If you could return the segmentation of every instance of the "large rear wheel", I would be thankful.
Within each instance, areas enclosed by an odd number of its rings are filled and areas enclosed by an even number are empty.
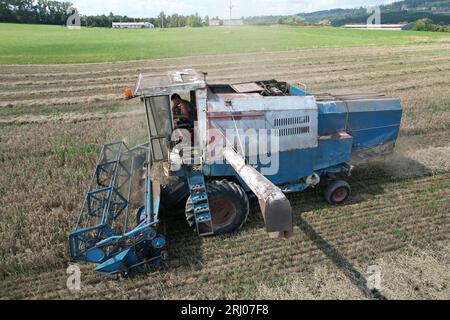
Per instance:
[[[247,219],[249,214],[249,203],[247,195],[241,187],[235,183],[227,180],[220,181],[216,181],[208,182],[206,186],[208,195],[209,204],[211,212],[213,224],[213,229],[214,235],[228,234],[238,230],[243,226]],[[196,230],[195,216],[193,210],[193,206],[190,196],[186,204],[186,218],[191,228]],[[210,230],[200,230],[200,233],[206,232]]]

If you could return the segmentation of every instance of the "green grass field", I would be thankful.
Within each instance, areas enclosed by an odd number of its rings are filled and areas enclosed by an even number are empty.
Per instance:
[[[0,64],[36,64],[96,62],[164,58],[197,55],[253,52],[258,51],[283,51],[304,48],[315,48],[381,45],[400,45],[435,42],[450,39],[450,34],[436,33],[394,31],[390,32],[310,27],[241,27],[232,29],[220,27],[213,28],[150,30],[130,30],[92,29],[70,30],[61,26],[0,24]]]

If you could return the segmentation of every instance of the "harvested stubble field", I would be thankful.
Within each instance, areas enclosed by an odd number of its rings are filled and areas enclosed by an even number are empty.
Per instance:
[[[124,62],[72,65],[0,65],[0,72],[0,230],[0,298],[101,298],[151,298],[158,299],[189,298],[211,298],[362,299],[383,297],[389,299],[450,299],[450,39],[441,43],[333,49],[309,49],[284,52],[252,53]],[[295,236],[289,240],[272,240],[265,234],[256,201],[252,205],[250,220],[239,233],[226,237],[199,239],[190,231],[181,214],[166,219],[171,257],[165,267],[128,279],[113,280],[94,274],[91,265],[82,265],[82,291],[70,292],[66,287],[68,261],[65,244],[96,161],[100,146],[107,142],[124,139],[131,144],[140,142],[146,135],[143,111],[138,101],[123,102],[121,92],[124,87],[134,85],[138,72],[182,68],[189,66],[210,73],[209,82],[214,83],[276,78],[282,80],[307,83],[311,92],[378,91],[402,99],[405,110],[403,125],[396,155],[361,166],[350,180],[355,193],[347,205],[335,208],[325,204],[318,189],[289,196],[295,214]],[[382,290],[375,296],[366,288],[367,268],[374,265],[382,267]]]

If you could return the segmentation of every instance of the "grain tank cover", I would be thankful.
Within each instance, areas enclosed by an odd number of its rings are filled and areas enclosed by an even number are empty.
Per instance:
[[[135,96],[146,97],[160,96],[189,91],[194,91],[194,90],[207,87],[205,81],[203,80],[204,76],[191,69],[186,69],[182,70],[156,73],[146,73],[140,74],[135,91]]]

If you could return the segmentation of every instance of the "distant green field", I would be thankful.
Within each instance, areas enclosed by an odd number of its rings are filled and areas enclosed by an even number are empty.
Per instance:
[[[162,58],[209,54],[237,53],[261,51],[280,51],[304,48],[317,48],[380,45],[400,45],[435,42],[444,39],[450,39],[450,35],[441,33],[427,33],[423,32],[348,30],[344,29],[309,27],[242,27],[230,29],[222,27],[208,28],[194,28],[142,30],[93,29],[70,30],[61,26],[0,24],[0,64],[36,64],[96,62]]]

